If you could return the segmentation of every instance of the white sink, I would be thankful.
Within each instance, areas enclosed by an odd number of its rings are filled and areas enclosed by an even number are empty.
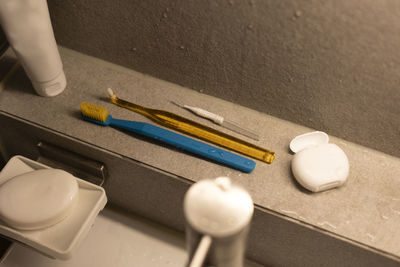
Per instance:
[[[181,267],[185,266],[187,258],[184,236],[182,233],[175,231],[131,214],[112,208],[106,208],[100,213],[88,235],[79,247],[71,259],[64,261],[52,259],[45,256],[26,246],[16,243],[13,244],[8,254],[0,265],[0,267],[90,267],[154,267]],[[246,260],[245,267],[258,267],[262,265]]]
[[[184,236],[155,224],[137,217],[113,209],[105,208],[96,219],[94,224],[88,235],[70,260],[64,261],[51,259],[31,249],[20,244],[15,243],[8,254],[0,265],[2,267],[67,267],[72,266],[76,267],[83,266],[88,267],[92,266],[101,267],[150,266],[184,266],[186,261],[186,256]]]

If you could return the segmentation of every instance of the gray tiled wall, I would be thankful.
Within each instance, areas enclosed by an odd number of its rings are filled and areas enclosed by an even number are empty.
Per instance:
[[[354,0],[303,1],[225,0],[195,1],[191,0],[167,1],[116,0],[112,1],[88,0],[48,0],[57,40],[59,44],[148,74],[300,124],[324,131],[336,136],[400,157],[400,91],[399,87],[400,75],[400,2],[396,0],[377,1],[373,0],[358,1]]]

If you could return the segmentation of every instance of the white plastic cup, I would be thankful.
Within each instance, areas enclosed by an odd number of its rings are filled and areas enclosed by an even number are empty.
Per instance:
[[[61,93],[66,87],[66,80],[60,56],[55,39],[46,0],[0,0],[0,22],[10,44],[17,56],[31,81],[36,92],[42,96],[55,96]]]

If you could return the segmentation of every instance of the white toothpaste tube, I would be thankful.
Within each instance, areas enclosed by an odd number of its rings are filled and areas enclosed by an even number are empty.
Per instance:
[[[46,0],[0,0],[0,22],[9,42],[10,46],[12,47],[31,81],[36,92],[42,96],[55,96],[61,93],[66,87],[66,80],[60,56],[55,39]]]

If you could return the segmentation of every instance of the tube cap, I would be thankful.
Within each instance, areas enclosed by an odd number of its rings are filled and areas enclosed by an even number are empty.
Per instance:
[[[52,97],[62,93],[66,86],[66,78],[63,70],[62,70],[59,75],[50,81],[42,82],[31,81],[36,92],[41,96],[48,97]]]

